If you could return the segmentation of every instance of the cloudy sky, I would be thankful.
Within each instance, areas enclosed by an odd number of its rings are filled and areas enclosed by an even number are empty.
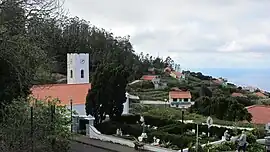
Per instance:
[[[249,85],[254,85],[270,91],[270,59],[270,40],[270,16],[269,14],[270,0],[112,0],[66,0],[65,7],[71,16],[77,16],[89,21],[93,24],[111,31],[118,36],[130,35],[132,43],[136,52],[143,52],[148,53],[154,56],[171,56],[176,62],[180,63],[183,69],[196,70],[216,76],[226,76],[232,81],[241,84]]]

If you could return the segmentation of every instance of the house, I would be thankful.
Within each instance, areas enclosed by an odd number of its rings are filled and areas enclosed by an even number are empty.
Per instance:
[[[159,89],[160,81],[160,79],[161,81],[160,76],[156,75],[143,75],[141,79],[146,81],[150,81],[154,84],[154,88],[157,89]]]
[[[186,108],[190,107],[193,103],[191,101],[192,96],[191,95],[190,91],[174,90],[173,90],[169,92],[169,102],[171,107]]]
[[[180,72],[174,71],[173,70],[170,74],[170,76],[171,76],[177,79],[185,79],[185,75]]]
[[[220,78],[212,80],[213,84],[225,86],[227,86],[227,82],[228,80],[223,78]]]
[[[260,98],[267,98],[269,97],[265,95],[265,94],[261,92],[257,92],[254,94]]]
[[[247,97],[247,96],[241,93],[237,93],[235,92],[230,95],[233,97]]]
[[[258,105],[254,105],[252,106],[246,107],[246,108],[248,111],[252,116],[252,123],[257,124],[266,124],[270,122],[270,106]]]
[[[243,87],[243,91],[244,90],[251,92],[256,92],[254,91],[258,90],[258,88],[250,86],[247,86]]]

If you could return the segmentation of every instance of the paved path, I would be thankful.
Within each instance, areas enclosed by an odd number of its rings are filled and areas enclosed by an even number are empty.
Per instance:
[[[89,137],[85,136],[79,136],[74,139],[74,142],[72,142],[73,150],[75,150],[71,152],[77,152],[77,151],[76,150],[81,147],[83,147],[81,151],[79,150],[78,152],[83,152],[84,148],[86,151],[89,147],[89,151],[92,150],[95,152],[138,152],[133,148],[117,144],[114,144],[109,142],[99,141],[101,140],[90,139]]]
[[[71,145],[71,147],[70,152],[112,152],[112,151],[96,147],[89,145],[84,144],[76,142],[72,142]]]

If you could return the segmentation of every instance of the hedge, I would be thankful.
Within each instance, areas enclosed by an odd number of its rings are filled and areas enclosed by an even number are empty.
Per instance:
[[[161,118],[163,117],[146,115],[144,117],[146,125],[157,126],[161,131],[176,134],[181,134],[181,129],[182,123],[171,119]],[[210,129],[210,136],[216,136],[219,138],[221,138],[224,134],[224,133],[227,129],[231,135],[240,134],[241,132],[241,130],[237,129],[234,131],[231,129],[230,129],[223,127],[218,127],[212,126]],[[116,121],[120,123],[133,124],[135,124],[140,121],[140,116],[138,115],[131,115],[127,116],[123,116],[113,120]],[[196,129],[196,124],[192,123],[188,123],[190,124],[185,124],[183,129],[185,133],[188,130]],[[202,132],[208,133],[208,126],[206,125],[199,125],[199,130],[200,134]]]
[[[112,121],[106,121],[106,122],[99,124],[96,126],[97,130],[99,130],[102,134],[111,135],[116,134],[116,130],[119,128],[121,128],[123,134],[128,134],[132,136],[137,137],[141,135],[143,128],[138,124],[123,124],[118,122]],[[148,133],[152,131],[151,129],[146,128],[146,133]]]

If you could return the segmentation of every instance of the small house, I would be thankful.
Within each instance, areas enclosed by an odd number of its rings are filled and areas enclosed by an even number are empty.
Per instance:
[[[260,92],[256,92],[255,95],[260,98],[267,98],[269,97],[264,94],[265,93]]]
[[[180,72],[174,71],[173,70],[170,74],[170,76],[180,80],[181,79],[185,79],[185,75]]]
[[[173,90],[169,92],[169,102],[171,107],[176,107],[180,108],[184,107],[187,108],[191,106],[192,104],[191,99],[192,97],[190,91],[174,90]]]
[[[150,81],[154,84],[154,88],[157,89],[159,89],[160,79],[161,81],[160,76],[156,75],[143,75],[141,79],[146,81]]]

